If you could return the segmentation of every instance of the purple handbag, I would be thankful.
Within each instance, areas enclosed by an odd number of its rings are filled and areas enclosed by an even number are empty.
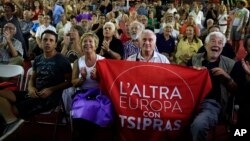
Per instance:
[[[81,118],[92,122],[102,127],[106,127],[110,126],[113,122],[114,118],[113,106],[110,99],[105,95],[102,92],[99,88],[92,88],[85,91],[78,91],[73,99],[72,104],[71,115],[73,119],[76,118]]]

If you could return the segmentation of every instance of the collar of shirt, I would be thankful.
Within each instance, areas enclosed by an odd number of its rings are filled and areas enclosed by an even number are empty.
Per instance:
[[[142,61],[148,61],[141,55],[141,51],[140,51],[137,57],[137,59],[138,59]],[[154,50],[153,52],[153,57],[149,59],[151,60],[148,60],[149,62],[153,60],[155,58],[157,58],[157,54]]]

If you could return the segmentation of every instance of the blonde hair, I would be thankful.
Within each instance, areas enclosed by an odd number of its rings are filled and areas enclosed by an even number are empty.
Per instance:
[[[98,47],[99,43],[99,39],[97,35],[95,33],[91,32],[86,32],[88,33],[84,33],[81,37],[80,42],[81,46],[85,38],[90,37],[92,37],[94,40],[96,48]]]

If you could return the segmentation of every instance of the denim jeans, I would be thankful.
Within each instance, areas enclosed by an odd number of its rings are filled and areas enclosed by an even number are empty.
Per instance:
[[[206,141],[207,139],[208,131],[215,127],[218,122],[218,117],[221,110],[221,106],[220,105],[216,100],[210,99],[206,99],[202,102],[201,107],[199,114],[195,117],[195,118],[191,126],[191,131],[193,139],[193,141]]]

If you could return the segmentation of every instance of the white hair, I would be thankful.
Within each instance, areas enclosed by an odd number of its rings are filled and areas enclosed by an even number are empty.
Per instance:
[[[223,48],[225,46],[226,42],[226,38],[224,34],[220,32],[214,31],[216,32],[212,32],[208,34],[205,40],[205,44],[208,44],[209,40],[210,42],[211,36],[214,36],[219,37],[223,39]]]
[[[142,32],[145,28],[145,26],[141,23],[137,21],[133,21],[130,25],[129,27],[130,31],[132,27],[135,26],[139,26],[139,27]]]
[[[142,38],[145,33],[149,33],[153,35],[154,42],[156,43],[156,34],[152,31],[148,29],[146,29],[142,31],[140,38],[141,41],[142,39]]]
[[[111,30],[114,32],[116,28],[114,23],[110,22],[106,22],[103,27],[103,29],[108,25],[112,26],[111,27]]]
[[[169,23],[164,23],[163,25],[163,29],[167,28],[165,27],[171,27],[169,28],[173,29],[173,25]]]

